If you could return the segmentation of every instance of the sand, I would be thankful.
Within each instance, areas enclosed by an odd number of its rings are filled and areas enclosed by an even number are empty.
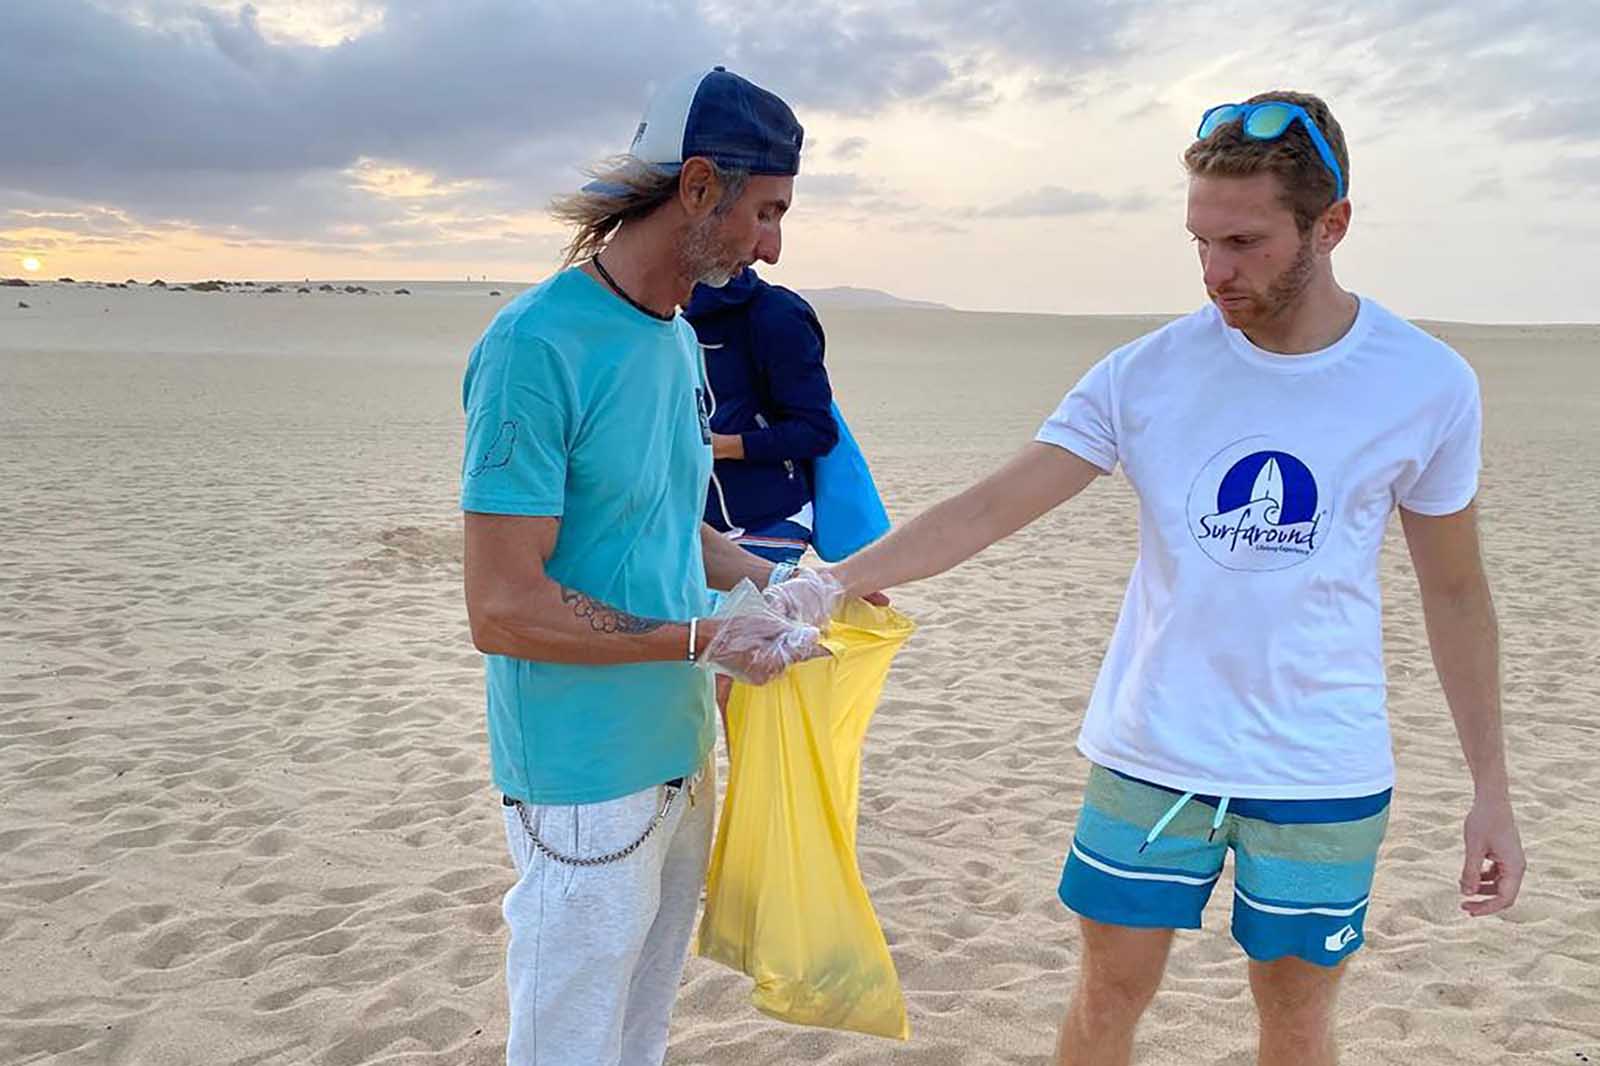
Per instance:
[[[385,295],[205,294],[42,285],[0,299],[0,1061],[9,1064],[486,1064],[499,1061],[505,1026],[498,899],[512,879],[487,772],[480,667],[463,623],[457,490],[460,368],[506,285],[410,285],[412,297]],[[1437,327],[1480,371],[1487,404],[1484,543],[1502,617],[1513,790],[1533,867],[1519,906],[1505,918],[1471,921],[1457,911],[1460,822],[1471,791],[1426,649],[1416,590],[1397,534],[1384,554],[1392,708],[1401,778],[1367,932],[1342,998],[1339,1029],[1349,1063],[1600,1063],[1600,644],[1598,327]],[[670,1063],[1004,1064],[1044,1062],[1077,958],[1075,928],[1053,893],[1086,770],[1071,744],[1133,560],[1135,506],[1116,478],[963,568],[898,595],[922,628],[898,661],[869,739],[862,792],[861,863],[905,986],[914,1034],[909,1044],[783,1026],[752,1011],[744,977],[691,960],[674,1026]],[[825,309],[835,385],[897,517],[906,517],[1004,460],[1094,358],[1157,320]],[[1139,1062],[1248,1064],[1255,1040],[1242,957],[1227,936],[1227,880],[1198,932],[1180,935],[1166,984],[1139,1035]]]

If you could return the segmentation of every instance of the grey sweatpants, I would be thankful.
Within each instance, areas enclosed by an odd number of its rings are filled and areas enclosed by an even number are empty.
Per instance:
[[[699,777],[676,794],[663,821],[634,852],[601,866],[567,864],[535,847],[528,830],[562,857],[588,858],[612,854],[637,841],[662,807],[664,785],[607,802],[575,806],[533,805],[503,807],[508,846],[520,878],[504,898],[502,910],[509,929],[507,976],[509,1010],[507,1066],[661,1066],[665,1057],[670,1014],[678,989],[709,860],[715,795],[714,764],[709,758]]]

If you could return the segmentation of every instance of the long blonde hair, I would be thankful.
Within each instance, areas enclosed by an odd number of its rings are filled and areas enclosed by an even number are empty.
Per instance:
[[[595,186],[554,198],[549,207],[554,218],[573,227],[573,234],[563,250],[562,269],[598,254],[618,227],[629,221],[646,217],[678,194],[679,171],[664,171],[627,154],[602,160],[584,171],[594,180]],[[741,195],[749,177],[749,172],[720,167],[712,162],[712,169],[723,191],[715,213],[724,214]]]

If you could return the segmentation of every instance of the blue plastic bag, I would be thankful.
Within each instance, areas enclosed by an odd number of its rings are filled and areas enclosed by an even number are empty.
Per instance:
[[[890,529],[890,522],[867,463],[836,402],[832,406],[832,415],[838,427],[838,439],[831,451],[813,461],[813,507],[814,511],[813,548],[824,561],[837,562],[851,555],[885,534]]]

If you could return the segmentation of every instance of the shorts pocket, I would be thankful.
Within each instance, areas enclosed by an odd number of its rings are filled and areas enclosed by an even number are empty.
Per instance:
[[[680,801],[676,791],[657,786],[613,800],[574,808],[576,820],[575,850],[571,855],[582,863],[574,868],[578,871],[568,890],[576,891],[587,878],[634,867],[646,861],[660,838],[665,839],[666,820]]]
[[[657,786],[609,801],[579,805],[523,805],[523,843],[529,850],[529,863],[545,863],[561,871],[560,885],[564,894],[571,897],[587,875],[615,872],[641,861],[664,832],[665,820],[677,803],[676,791]]]
[[[541,805],[520,803],[504,807],[509,847],[521,878],[537,877],[541,882],[552,884],[564,895],[570,895],[577,867],[557,861],[550,853],[569,854],[576,847],[578,828],[577,807],[568,805]]]

